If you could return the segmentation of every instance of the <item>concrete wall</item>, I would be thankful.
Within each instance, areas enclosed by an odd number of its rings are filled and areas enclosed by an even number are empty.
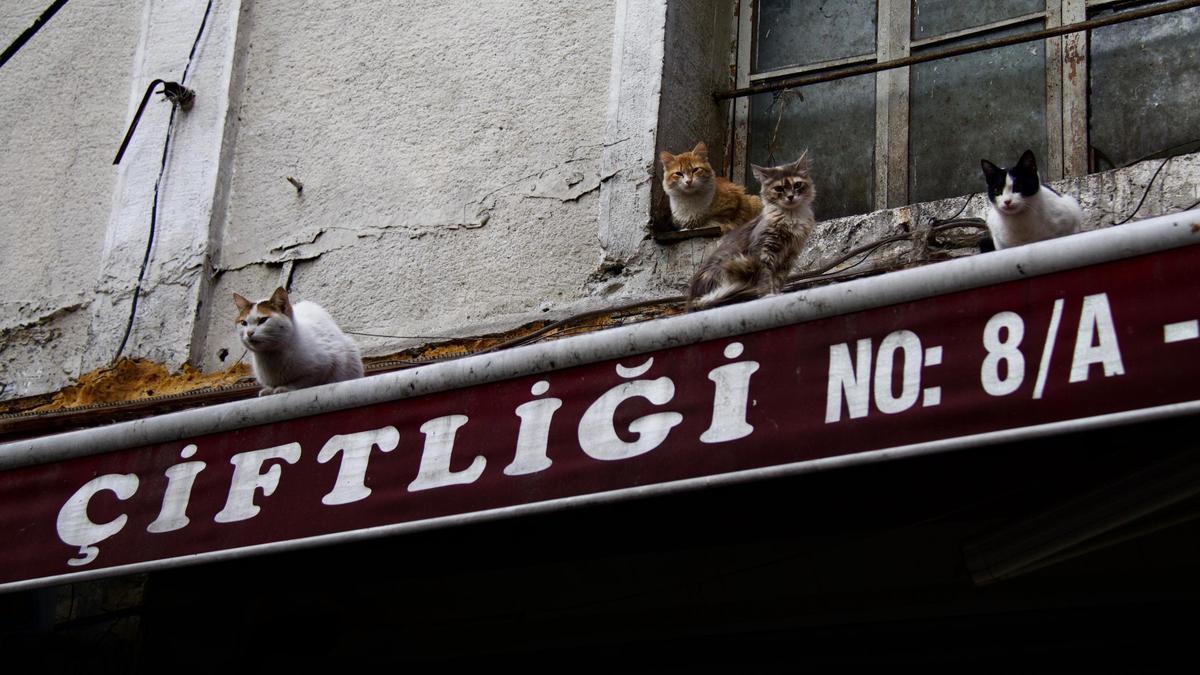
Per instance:
[[[175,368],[188,361],[209,369],[224,367],[242,351],[230,329],[232,291],[258,297],[289,281],[294,295],[326,304],[346,328],[394,335],[445,336],[500,329],[593,303],[594,276],[605,267],[603,238],[644,240],[661,76],[665,0],[441,2],[344,2],[315,5],[271,0],[220,1],[206,18],[203,3],[129,0],[67,6],[0,74],[0,116],[7,135],[0,170],[7,186],[0,223],[12,245],[3,248],[0,398],[56,390],[78,374],[108,364],[118,351],[134,298],[153,211],[158,219],[125,356],[146,357]],[[119,168],[110,159],[147,84],[153,77],[179,81],[186,70],[197,101],[186,113],[153,99]],[[45,6],[31,1],[3,5],[3,37],[16,36]],[[361,339],[368,353],[390,352],[427,338]],[[171,133],[156,208],[152,209],[167,131]],[[206,28],[188,58],[202,20]],[[285,179],[303,182],[303,193]]]
[[[681,293],[712,240],[693,239],[664,247],[648,236],[663,208],[656,154],[705,140],[721,159],[730,106],[712,104],[711,90],[728,85],[732,2],[509,0],[470,3],[416,0],[400,5],[382,0],[299,3],[288,0],[224,0],[204,18],[204,4],[159,0],[99,0],[68,5],[0,74],[0,230],[0,399],[46,392],[112,360],[131,312],[168,127],[172,134],[160,191],[156,232],[126,355],[146,357],[175,369],[187,361],[208,370],[227,367],[244,352],[231,331],[233,291],[260,298],[289,281],[294,296],[319,301],[349,330],[412,337],[358,338],[367,354],[388,353],[432,339],[497,331],[542,318]],[[956,210],[960,202],[951,200],[821,224],[801,264],[815,264],[866,241]],[[1068,182],[1097,226],[1133,208],[1156,162]],[[152,101],[120,168],[110,159],[148,82],[156,77],[178,81],[186,68],[197,102],[172,120],[170,104]],[[1177,209],[1200,199],[1200,160],[1194,156],[1175,159],[1160,175],[1139,217]],[[11,0],[0,7],[0,41],[12,40],[44,7],[43,1]],[[206,26],[192,60],[187,59],[202,20]],[[965,215],[978,215],[984,202],[977,197]]]
[[[89,308],[94,298],[97,265],[103,246],[115,179],[111,163],[125,128],[131,63],[137,44],[133,37],[142,12],[138,4],[117,0],[75,3],[63,10],[0,70],[0,230],[0,378],[0,399],[59,387],[78,371],[89,324]],[[5,0],[0,11],[0,45],[6,47],[31,25],[49,3],[40,0]]]
[[[457,335],[525,321],[545,309],[563,306],[578,298],[598,261],[598,200],[614,20],[614,3],[526,0],[478,3],[412,2],[399,13],[391,1],[301,4],[286,0],[256,0],[247,12],[244,84],[240,94],[230,193],[215,264],[217,274],[202,363],[215,368],[218,350],[243,351],[230,329],[234,312],[231,293],[264,298],[290,271],[293,294],[325,304],[347,329],[395,335]],[[390,350],[414,340],[360,339],[367,351]],[[285,180],[289,175],[303,184],[303,193]]]

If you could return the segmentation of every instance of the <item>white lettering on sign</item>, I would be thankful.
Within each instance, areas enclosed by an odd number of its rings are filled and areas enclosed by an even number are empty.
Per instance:
[[[398,430],[393,426],[386,426],[378,429],[350,434],[336,435],[330,438],[318,453],[317,461],[322,464],[330,461],[340,452],[342,456],[334,488],[322,498],[322,504],[335,505],[352,503],[368,497],[371,493],[371,489],[365,485],[365,476],[372,447],[377,447],[384,453],[390,452],[398,446],[400,436]]]
[[[1044,393],[1054,347],[1057,337],[1065,302],[1063,298],[1057,298],[1053,306],[1050,321],[1047,331],[1047,336],[1044,342],[1042,354],[1039,364],[1032,395],[1033,399],[1041,399]]]
[[[848,343],[835,344],[830,347],[830,355],[825,423],[840,422],[843,400],[846,405],[851,419],[865,417],[869,412],[871,360],[871,339],[865,338],[857,341],[857,359],[851,360]]]
[[[750,435],[754,428],[746,420],[751,375],[761,367],[757,361],[742,361],[721,366],[709,372],[708,379],[715,383],[712,421],[708,429],[699,437],[703,443],[718,443],[739,439]],[[733,342],[726,346],[723,353],[726,358],[731,359],[739,357],[745,349],[741,342]]]
[[[1164,343],[1168,344],[1173,343],[1194,340],[1200,338],[1200,321],[1194,320],[1164,324],[1163,328],[1164,338]]]
[[[928,407],[935,406],[941,404],[941,387],[935,386],[924,389],[922,395],[922,407]],[[924,366],[928,367],[942,365],[943,347],[939,345],[927,348],[925,352]]]
[[[95,478],[81,486],[66,502],[58,514],[56,525],[58,537],[66,544],[79,547],[80,557],[68,559],[67,565],[80,566],[93,562],[100,552],[96,544],[120,532],[129,518],[123,513],[107,523],[99,524],[91,521],[87,513],[89,503],[96,494],[103,491],[112,491],[120,501],[127,500],[138,490],[139,480],[135,474],[107,474]],[[6,545],[16,545],[14,541]]]
[[[578,426],[578,438],[581,449],[592,458],[605,461],[625,459],[649,452],[664,442],[671,429],[682,422],[682,415],[676,412],[663,412],[643,416],[630,423],[628,430],[638,436],[634,442],[623,441],[616,432],[614,418],[619,405],[630,398],[643,397],[655,405],[666,405],[675,395],[674,383],[667,376],[652,380],[637,380],[620,384],[606,392],[585,411]],[[645,373],[652,364],[652,359],[641,367],[626,368],[618,364],[615,369],[622,377],[635,377]]]
[[[1101,363],[1105,377],[1125,374],[1111,311],[1106,293],[1088,295],[1084,298],[1069,379],[1071,383],[1086,381],[1089,376],[1090,366]]]
[[[935,346],[924,350],[917,334],[909,330],[899,330],[888,334],[880,343],[872,369],[872,342],[869,338],[859,339],[856,344],[856,357],[851,357],[848,343],[831,345],[827,389],[825,423],[840,422],[844,403],[851,419],[863,418],[869,414],[873,393],[876,409],[885,414],[895,414],[911,409],[920,399],[925,407],[940,405],[941,399],[941,387],[921,388],[922,370],[924,366],[936,366],[942,363],[942,346]],[[904,362],[900,373],[900,392],[896,393],[893,387],[898,353]]]
[[[691,356],[678,364],[683,390],[677,400],[676,381],[667,376],[653,377],[656,359],[642,356],[635,365],[613,364],[619,380],[598,385],[566,379],[554,390],[549,379],[531,378],[530,399],[522,403],[487,400],[467,438],[493,459],[512,450],[512,457],[502,474],[515,477],[543,473],[575,448],[563,435],[576,432],[579,450],[589,458],[607,462],[637,457],[662,446],[685,417],[672,406],[698,418],[712,414],[698,442],[716,444],[744,439],[756,432],[749,412],[759,403],[751,395],[751,383],[764,364],[745,355],[750,336],[723,344],[723,360],[700,367]],[[982,363],[978,363],[980,337],[957,328],[951,354],[939,346],[925,347],[914,330],[897,330],[878,338],[856,338],[829,346],[825,423],[903,413],[917,406],[940,406],[943,388],[929,385],[928,369],[968,357],[945,382],[958,384],[978,371],[983,390],[990,396],[1009,396],[1029,383],[1033,399],[1055,396],[1051,375],[1061,378],[1068,369],[1064,359],[1071,340],[1066,308],[1072,300],[1058,297],[1045,313],[1029,309],[1030,324],[1017,312],[1001,311],[991,316],[982,330]],[[197,446],[189,443],[179,451],[179,457],[153,455],[155,477],[161,457],[166,482],[159,505],[156,490],[140,490],[137,474],[106,474],[81,485],[60,508],[57,521],[58,538],[71,548],[68,565],[86,566],[99,556],[99,543],[119,534],[133,518],[138,526],[158,507],[157,517],[145,527],[152,534],[173,532],[189,526],[188,509],[193,490],[202,491],[205,481],[224,483],[223,473],[207,472],[208,462],[196,460]],[[419,428],[425,438],[420,454],[394,452],[401,440],[401,425],[302,439],[318,450],[315,463],[337,465],[336,477],[319,503],[329,506],[354,504],[373,496],[366,473],[373,462],[403,469],[406,481],[413,468],[393,466],[394,462],[417,464],[408,492],[475,483],[483,476],[489,460],[483,454],[454,452],[458,431],[470,422],[466,414],[449,414],[426,420]],[[228,460],[233,468],[223,509],[210,517],[218,524],[254,519],[261,510],[259,503],[277,492],[286,464],[298,464],[303,453],[299,441],[235,454]],[[1099,369],[1106,378],[1126,373],[1113,314],[1107,293],[1083,296],[1071,354],[1069,382],[1085,382]],[[763,392],[788,398],[758,424],[780,424],[772,433],[786,432],[781,417],[798,417],[791,401],[808,401],[820,392],[820,382],[813,382],[816,390]],[[1200,321],[1161,323],[1161,317],[1153,326],[1167,344],[1198,339]],[[103,492],[112,492],[117,500],[128,501],[107,523],[95,523],[87,515],[93,500],[107,506],[113,499]],[[562,421],[564,401],[550,392],[569,391],[577,397],[567,408],[578,418]],[[276,509],[284,496],[315,501],[323,488],[275,497]],[[115,541],[141,544],[136,526]],[[552,429],[567,446],[549,449]],[[959,409],[964,403],[951,397],[963,394],[950,389],[947,398]],[[803,353],[802,367],[823,354]],[[693,419],[687,430],[704,428],[703,419]],[[515,437],[497,438],[496,429],[508,433],[515,428]],[[318,471],[318,477],[334,473],[331,466]],[[707,370],[711,390],[699,376]],[[1037,343],[1043,325],[1047,327],[1044,341]],[[787,423],[805,425],[816,420],[806,419]],[[712,343],[694,354],[709,354]],[[503,417],[511,409],[519,421]],[[286,424],[269,435],[289,431]],[[978,401],[979,391],[971,391],[971,401]],[[791,384],[810,386],[796,377]],[[355,516],[353,508],[338,515]],[[331,418],[338,425],[354,423]],[[1137,338],[1133,330],[1124,339]],[[1026,365],[1037,366],[1036,375]]]
[[[227,523],[245,520],[255,517],[261,509],[254,501],[256,491],[261,489],[264,497],[270,497],[277,488],[282,472],[281,465],[277,463],[271,465],[264,474],[261,470],[264,462],[274,459],[282,460],[289,464],[295,464],[301,456],[301,445],[294,442],[279,446],[236,454],[229,461],[235,467],[225,507],[214,516],[214,522]]]
[[[1019,349],[1025,333],[1024,321],[1019,315],[1010,311],[1004,311],[996,314],[990,318],[985,327],[983,335],[983,346],[988,351],[981,368],[981,383],[985,392],[993,396],[1003,396],[1015,392],[1022,384],[1025,372],[1025,362],[1023,353]],[[1002,363],[1004,372],[1000,374]]]
[[[886,414],[895,414],[911,408],[916,402],[920,394],[920,378],[923,352],[920,340],[913,331],[903,330],[891,333],[881,342],[876,360],[874,382],[874,395],[877,409]],[[903,351],[904,366],[902,372],[900,393],[894,396],[892,386],[895,357],[897,350]]]
[[[165,472],[168,482],[164,495],[160,512],[157,518],[147,526],[147,532],[160,533],[177,530],[186,526],[190,521],[186,513],[195,478],[207,465],[202,461],[181,463],[171,466]],[[181,450],[181,458],[188,459],[196,454],[197,446],[192,443]]]
[[[1125,374],[1113,317],[1106,292],[1083,297],[1069,377],[1071,383],[1087,381],[1092,364],[1102,366],[1105,377]],[[1025,378],[1025,359],[1020,347],[1025,331],[1024,321],[1020,315],[1006,310],[991,317],[984,329],[983,344],[987,352],[981,368],[981,383],[986,393],[995,396],[1009,395],[1019,389]],[[1064,306],[1064,299],[1056,299],[1053,306],[1032,395],[1036,400],[1043,397],[1054,347]]]
[[[487,460],[482,456],[476,456],[468,468],[461,471],[452,471],[450,467],[457,430],[467,423],[469,418],[465,415],[451,415],[428,420],[419,429],[426,437],[417,478],[409,484],[407,490],[412,492],[440,487],[473,483],[482,474]]]
[[[533,474],[547,469],[552,463],[547,454],[550,425],[553,415],[562,405],[562,399],[552,397],[524,403],[516,408],[515,413],[521,420],[513,461],[503,469],[503,473],[510,476]],[[530,393],[538,397],[549,390],[549,382],[543,380],[534,384]]]

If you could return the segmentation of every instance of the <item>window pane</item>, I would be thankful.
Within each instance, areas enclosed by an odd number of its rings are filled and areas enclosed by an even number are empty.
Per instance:
[[[875,112],[875,75],[868,75],[809,86],[797,91],[804,99],[794,93],[777,96],[770,92],[752,97],[749,148],[749,162],[760,165],[777,165],[792,161],[808,148],[818,195],[814,207],[818,220],[852,214],[870,212],[873,208]],[[759,186],[747,166],[748,189],[756,195],[759,191]]]
[[[933,37],[1045,10],[1045,0],[974,0],[968,3],[961,0],[913,0],[912,39]]]
[[[1044,41],[1036,41],[917,65],[912,68],[909,177],[910,201],[918,202],[981,191],[984,187],[978,164],[983,157],[1003,166],[1010,166],[1026,148],[1032,149],[1044,165],[1046,154],[1046,73]],[[1032,28],[997,31],[987,37],[996,37],[1038,29]]]
[[[783,68],[876,53],[876,0],[760,0],[756,36],[757,54],[755,73]]]
[[[1194,8],[1094,30],[1091,35],[1089,80],[1090,90],[1090,144],[1096,149],[1101,168],[1110,168],[1109,163],[1116,166],[1156,153],[1177,154],[1197,149],[1195,144],[1169,150],[1174,146],[1200,138],[1200,108],[1196,98],[1200,83],[1200,9]]]

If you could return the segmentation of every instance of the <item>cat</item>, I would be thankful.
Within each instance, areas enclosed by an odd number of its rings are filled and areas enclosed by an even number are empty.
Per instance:
[[[786,165],[770,168],[752,165],[753,172],[761,184],[762,212],[751,221],[723,236],[714,252],[703,262],[690,282],[686,311],[714,306],[744,293],[752,293],[759,297],[780,292],[797,257],[815,224],[812,205],[816,195],[816,188],[811,176],[808,155],[806,150],[796,161]]]
[[[236,322],[240,340],[252,354],[255,377],[262,386],[259,396],[285,392],[306,387],[363,377],[363,367],[359,348],[356,343],[342,332],[327,311],[317,304],[307,301],[291,304],[286,290],[279,286],[268,299],[253,303],[236,293],[232,295],[239,312]]]
[[[664,169],[663,187],[669,198],[673,224],[682,229],[696,228],[712,225],[719,226],[723,235],[754,218],[762,211],[762,202],[758,197],[746,194],[744,187],[716,174],[708,160],[707,148],[701,141],[690,151],[675,155],[663,150],[659,155]]]
[[[1070,196],[1059,193],[1040,181],[1035,156],[1031,150],[1026,150],[1013,168],[1007,169],[998,167],[985,159],[980,162],[986,182],[990,206],[986,220],[995,250],[1003,249],[1071,234],[1080,230],[1083,217],[1079,204]]]

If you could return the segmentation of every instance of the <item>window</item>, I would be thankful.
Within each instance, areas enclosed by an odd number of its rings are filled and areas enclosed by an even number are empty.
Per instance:
[[[1046,181],[1119,166],[1141,158],[1186,152],[1200,148],[1200,110],[1193,98],[1200,85],[1200,8],[1191,8],[1094,29],[788,89],[781,88],[734,99],[734,147],[746,149],[733,163],[735,179],[752,180],[748,165],[788,162],[806,148],[811,152],[820,189],[818,217],[825,219],[980,191],[979,159],[1009,164],[1026,148],[1033,148]],[[1118,0],[739,0],[737,88],[781,83],[798,76],[828,73],[1076,23],[1092,18],[1139,11],[1171,3]]]

